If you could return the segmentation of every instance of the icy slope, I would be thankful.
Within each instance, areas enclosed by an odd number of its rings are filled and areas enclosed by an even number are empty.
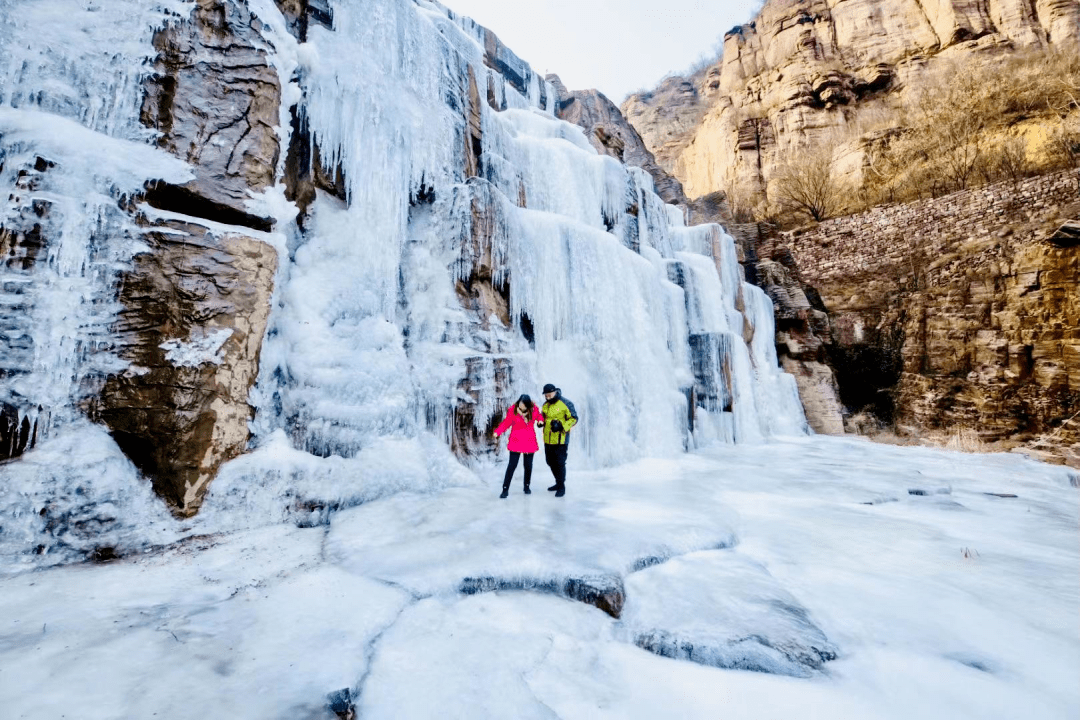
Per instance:
[[[647,460],[614,470],[575,473],[561,502],[542,492],[497,499],[499,476],[490,471],[483,487],[387,498],[337,515],[329,529],[280,527],[193,541],[163,552],[104,565],[53,569],[0,580],[0,705],[13,717],[143,718],[333,718],[331,704],[366,718],[772,718],[979,720],[1074,718],[1080,706],[1075,678],[1080,666],[1080,552],[1075,541],[1080,512],[1069,472],[1010,456],[974,456],[815,437],[757,448],[726,447],[673,460]],[[625,599],[619,618],[564,594],[560,582],[599,574],[620,582]],[[531,589],[473,593],[461,583],[475,576],[535,581]]]

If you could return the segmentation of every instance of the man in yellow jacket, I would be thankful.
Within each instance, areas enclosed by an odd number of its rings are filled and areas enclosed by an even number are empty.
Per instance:
[[[565,493],[566,463],[567,459],[569,431],[578,421],[571,405],[561,397],[561,391],[552,384],[546,384],[543,389],[546,401],[540,410],[543,416],[543,432],[545,451],[545,459],[555,478],[555,485],[547,489],[555,492],[555,497],[563,497]]]

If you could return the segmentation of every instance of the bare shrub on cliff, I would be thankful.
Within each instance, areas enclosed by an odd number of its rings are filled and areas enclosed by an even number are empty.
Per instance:
[[[840,185],[835,176],[833,164],[834,144],[822,143],[808,150],[790,153],[786,163],[780,167],[774,178],[774,193],[781,212],[804,216],[818,222],[836,216],[844,207],[843,196]]]
[[[938,196],[985,182],[1020,179],[1025,176],[1080,164],[1080,128],[1071,127],[1080,103],[1080,53],[1074,47],[1052,50],[1029,50],[991,59],[979,55],[940,67],[925,77],[901,110],[893,128],[877,131],[865,139],[868,147],[864,171],[864,184],[857,196],[861,205],[866,206]],[[1024,139],[1015,135],[1014,124],[1030,122],[1062,124],[1042,153],[1029,154]]]
[[[999,142],[990,149],[990,159],[986,166],[985,181],[990,182],[998,180],[1006,180],[1017,182],[1030,174],[1032,167],[1027,151],[1027,143],[1023,137],[1007,137]]]

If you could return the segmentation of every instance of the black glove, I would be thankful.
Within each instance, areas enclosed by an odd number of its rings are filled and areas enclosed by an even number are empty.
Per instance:
[[[551,430],[556,433],[560,433],[564,432],[564,428],[560,420],[554,420],[550,422]]]

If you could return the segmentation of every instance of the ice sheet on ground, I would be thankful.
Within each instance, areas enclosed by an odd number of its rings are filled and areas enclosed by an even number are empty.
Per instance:
[[[38,566],[75,562],[96,552],[123,555],[139,552],[148,546],[163,545],[180,539],[184,528],[172,518],[147,481],[140,478],[134,466],[102,427],[82,421],[57,438],[52,438],[20,461],[0,464],[0,576]]]
[[[1080,711],[1079,664],[1080,563],[1078,494],[1070,471],[1011,456],[980,456],[874,445],[851,439],[814,438],[759,447],[729,447],[672,460],[648,460],[601,472],[570,471],[567,497],[557,500],[543,490],[546,470],[538,465],[533,495],[498,499],[502,468],[486,470],[483,483],[411,498],[389,497],[336,516],[330,529],[277,528],[191,540],[178,547],[107,564],[48,569],[0,580],[0,706],[26,718],[87,717],[86,707],[102,708],[100,717],[210,718],[324,718],[327,695],[351,687],[365,717],[426,718],[436,705],[443,717],[520,717],[781,719],[803,717],[837,720],[1012,720],[1018,717],[1070,720]],[[656,656],[633,645],[632,625],[641,607],[670,593],[737,605],[748,594],[798,604],[840,654],[809,679],[721,669]],[[595,570],[622,574],[628,600],[620,621],[582,602],[531,592],[509,591],[467,596],[455,593],[454,584],[466,571],[515,569],[532,572]],[[731,614],[748,632],[773,638],[791,622],[790,609],[764,603]],[[664,623],[680,630],[719,611],[672,606]],[[735,532],[739,541],[733,549],[695,554],[696,544]],[[906,490],[949,487],[958,511]],[[663,551],[668,562],[633,572],[639,554]],[[747,571],[711,567],[712,557],[721,555]],[[882,506],[862,503],[881,494],[898,498]],[[985,492],[1016,494],[1007,501]]]
[[[458,591],[466,580],[490,580],[512,584],[523,581],[560,583],[577,578],[621,578],[638,567],[692,551],[732,546],[736,541],[733,518],[720,506],[695,504],[693,491],[675,477],[633,472],[625,474],[569,477],[567,498],[557,499],[544,490],[551,477],[538,462],[533,495],[523,495],[519,477],[508,500],[500,500],[495,485],[479,495],[475,489],[455,489],[429,496],[406,494],[344,512],[334,518],[327,546],[329,556],[352,572],[397,583],[423,595]],[[379,534],[363,531],[372,526],[386,529]]]
[[[405,593],[342,571],[321,561],[323,529],[301,530],[281,526],[220,540],[198,539],[159,555],[134,562],[72,568],[56,577],[31,573],[7,580],[0,596],[0,613],[4,618],[0,704],[10,718],[77,717],[87,719],[163,717],[178,720],[224,717],[277,718],[321,717],[328,693],[353,686],[367,670],[369,644],[412,599]]]
[[[805,677],[836,657],[836,648],[810,618],[807,610],[757,563],[729,550],[693,553],[630,575],[624,583],[628,600],[621,619],[627,638],[638,646],[662,656],[683,659],[710,666]]]

